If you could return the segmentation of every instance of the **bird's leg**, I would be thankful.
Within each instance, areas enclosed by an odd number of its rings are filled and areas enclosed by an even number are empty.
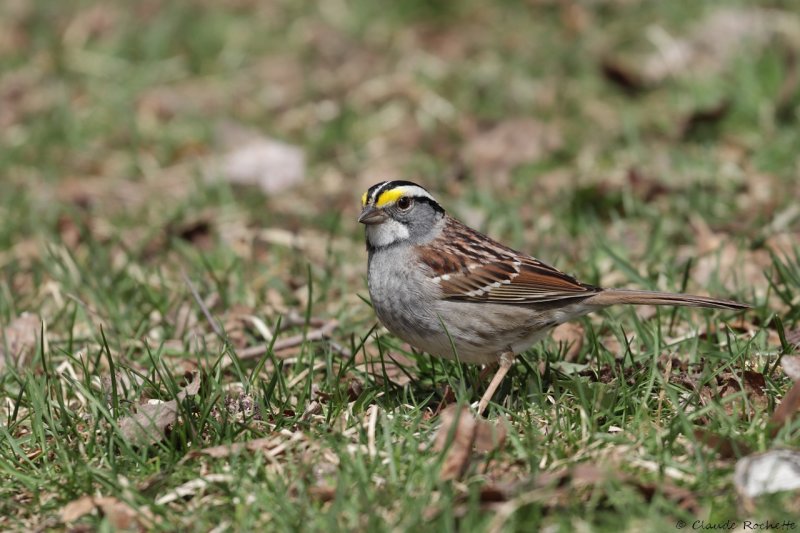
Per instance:
[[[514,354],[511,352],[505,352],[498,357],[498,367],[493,377],[479,403],[478,410],[478,414],[482,414],[502,381],[513,364],[514,360]],[[492,364],[486,368],[491,368]]]
[[[442,395],[442,400],[433,412],[433,416],[437,416],[443,409],[455,401],[455,395],[454,391],[449,385],[445,385],[444,391]],[[481,371],[478,378],[479,383],[483,383],[498,370],[498,362],[491,362],[484,367]]]

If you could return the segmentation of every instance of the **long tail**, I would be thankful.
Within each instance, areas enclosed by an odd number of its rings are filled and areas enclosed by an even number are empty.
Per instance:
[[[664,305],[697,307],[736,310],[749,309],[750,305],[728,300],[695,295],[638,290],[616,289],[605,289],[583,301],[586,304],[605,306],[620,304],[639,305]]]

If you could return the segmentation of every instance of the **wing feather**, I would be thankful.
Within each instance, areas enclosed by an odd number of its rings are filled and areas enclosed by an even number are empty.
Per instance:
[[[518,258],[515,262],[516,270],[510,273],[495,263],[482,264],[470,264],[467,272],[451,272],[445,280],[443,276],[437,276],[444,298],[469,301],[493,303],[526,304],[544,303],[559,300],[583,297],[596,293],[599,289],[579,282],[572,277],[531,258]]]
[[[579,282],[574,278],[536,259],[499,244],[451,218],[451,222],[434,243],[416,248],[420,259],[429,268],[431,279],[439,284],[443,298],[463,301],[520,305],[532,305],[570,299],[585,298],[603,290],[597,287]]]

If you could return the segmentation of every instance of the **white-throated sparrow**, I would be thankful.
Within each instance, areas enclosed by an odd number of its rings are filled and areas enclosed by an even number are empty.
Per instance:
[[[365,224],[368,255],[368,283],[371,300],[380,322],[391,332],[416,348],[437,356],[480,364],[498,363],[499,367],[480,402],[478,412],[483,411],[513,362],[513,358],[539,340],[554,326],[613,304],[637,304],[687,306],[740,310],[750,306],[732,301],[701,296],[637,290],[607,289],[586,284],[536,259],[498,243],[449,216],[428,191],[410,181],[385,181],[372,186],[362,197],[362,211],[357,221]]]

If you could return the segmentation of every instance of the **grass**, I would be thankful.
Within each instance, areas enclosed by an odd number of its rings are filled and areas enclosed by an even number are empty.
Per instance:
[[[698,428],[756,451],[798,446],[800,424],[795,418],[772,437],[768,418],[791,385],[777,361],[800,317],[800,229],[797,212],[798,97],[777,98],[793,74],[791,40],[747,47],[709,71],[688,69],[632,94],[603,77],[600,64],[606,56],[633,58],[654,48],[642,28],[660,28],[678,39],[720,6],[666,2],[574,4],[446,4],[416,0],[381,10],[366,2],[153,2],[40,2],[0,6],[0,338],[10,348],[16,334],[28,338],[0,370],[0,525],[3,529],[312,530],[388,530],[675,529],[676,522],[781,521],[796,518],[797,493],[782,493],[744,504],[736,498],[732,459],[699,443]],[[379,327],[368,304],[362,230],[355,221],[361,189],[390,176],[420,180],[463,220],[592,283],[716,294],[752,303],[755,309],[743,315],[684,310],[615,309],[580,321],[579,350],[550,338],[521,356],[490,407],[489,419],[507,418],[511,427],[504,447],[474,454],[458,480],[443,480],[440,468],[448,453],[431,448],[440,419],[434,414],[449,383],[459,403],[475,402],[482,390],[478,369],[417,354]],[[272,194],[208,178],[207,160],[222,151],[220,121],[233,121],[303,148],[308,162],[305,181]],[[178,421],[167,426],[164,438],[143,446],[134,444],[122,424],[148,400],[173,401],[192,378],[201,388],[177,401]],[[535,155],[516,156],[507,140],[496,155],[465,152],[465,146],[488,146],[492,126],[527,116],[553,136]],[[728,111],[689,130],[686,121],[724,101]],[[65,523],[64,511],[87,495],[96,499]],[[326,339],[313,341],[313,332],[334,319],[339,324]],[[23,336],[13,324],[25,312],[36,315]],[[213,446],[250,443],[255,447],[214,454]],[[295,334],[304,340],[282,351],[275,347]],[[762,375],[764,390],[749,383]]]

